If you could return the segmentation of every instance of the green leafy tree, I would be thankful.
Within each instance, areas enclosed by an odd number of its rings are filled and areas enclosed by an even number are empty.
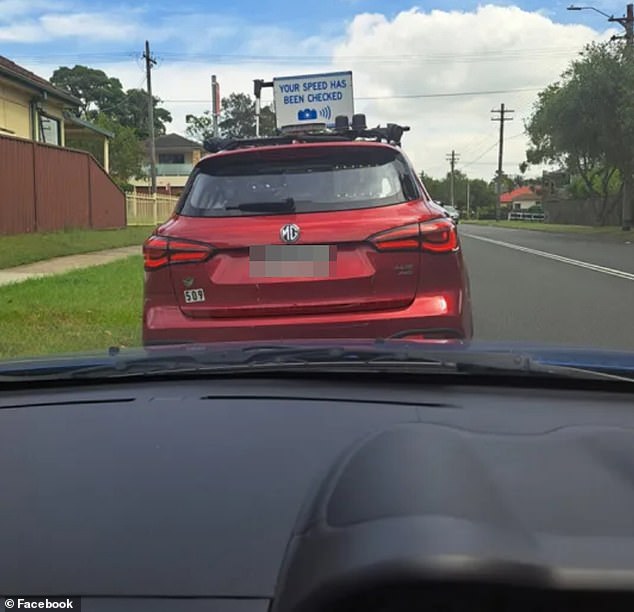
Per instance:
[[[196,115],[190,114],[186,115],[186,134],[191,138],[201,143],[213,136],[213,118],[210,111],[205,111],[200,115]]]
[[[114,136],[110,143],[110,175],[120,186],[125,186],[130,178],[141,176],[145,153],[142,142],[149,137],[148,120],[148,93],[141,89],[131,89],[124,91],[120,81],[107,75],[104,71],[79,65],[72,67],[60,67],[52,74],[51,83],[77,97],[83,103],[78,111],[80,116],[114,133]],[[91,152],[103,165],[103,148],[101,143],[89,138],[77,137],[69,141],[68,145]],[[166,132],[166,124],[172,121],[171,113],[159,106],[161,102],[159,98],[153,96],[155,132],[158,136]]]
[[[549,163],[568,171],[582,182],[589,197],[596,202],[597,222],[603,224],[620,199],[621,186],[615,187],[615,181],[620,175],[630,181],[634,158],[634,122],[632,118],[634,90],[634,71],[625,58],[623,46],[619,44],[604,43],[589,45],[562,75],[560,80],[540,92],[532,114],[525,126],[531,142],[526,161],[531,164]]]
[[[496,193],[484,179],[474,179],[470,181],[470,190],[471,208],[475,211],[491,208],[495,209],[496,197]]]
[[[121,125],[117,120],[102,114],[97,117],[95,123],[101,127],[114,133],[114,137],[110,144],[110,175],[122,188],[126,187],[130,178],[142,178],[144,174],[145,151],[135,129],[129,126]]]
[[[144,166],[145,152],[134,129],[127,126],[122,126],[117,120],[100,113],[94,120],[94,124],[114,134],[109,146],[109,172],[111,177],[121,188],[127,189],[130,178],[140,178],[144,176]],[[68,146],[86,151],[92,154],[98,162],[104,165],[105,161],[103,155],[103,144],[101,140],[89,137],[75,136],[67,141]]]
[[[53,74],[50,80],[52,84],[70,93],[81,100],[80,116],[89,120],[95,120],[98,115],[102,114],[116,120],[120,124],[134,129],[140,139],[145,139],[149,136],[148,123],[148,93],[142,89],[131,89],[124,91],[120,81],[111,77],[101,70],[78,65],[72,68],[60,67]],[[166,124],[172,121],[171,114],[165,109],[160,107],[161,100],[153,95],[155,132],[158,136],[166,132]]]
[[[469,179],[465,173],[456,170],[454,174],[454,200],[457,208],[465,212],[467,208],[467,180],[469,184],[469,194],[470,204],[469,209],[475,214],[483,212],[494,214],[496,198],[495,191],[487,181],[480,179]],[[450,184],[451,176],[449,172],[443,179],[436,179],[422,172],[421,179],[433,199],[446,203],[450,203]]]
[[[247,94],[239,93],[232,93],[229,97],[223,98],[221,102],[221,109],[218,126],[220,135],[227,138],[240,138],[255,137],[256,130],[255,100]],[[200,142],[213,136],[213,118],[210,111],[206,111],[201,115],[187,115],[186,120],[187,125],[186,132],[191,138]],[[260,112],[260,136],[270,136],[276,134],[275,114],[271,106],[262,106]]]
[[[99,113],[119,108],[125,101],[125,93],[121,83],[118,79],[108,76],[104,71],[76,64],[73,68],[65,67],[60,67],[53,72],[50,81],[54,86],[66,91],[82,101],[80,112],[81,116],[87,119],[94,119]]]
[[[125,94],[125,103],[115,110],[114,115],[123,126],[130,127],[134,129],[140,139],[147,139],[149,136],[148,121],[148,93],[142,89],[128,89]],[[158,106],[161,102],[160,98],[153,96],[153,111],[155,135],[164,135],[166,132],[166,124],[172,122],[172,117],[169,111]]]

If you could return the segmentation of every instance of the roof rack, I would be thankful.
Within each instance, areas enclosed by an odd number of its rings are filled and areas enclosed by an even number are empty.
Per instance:
[[[243,148],[301,143],[340,142],[360,140],[370,140],[376,142],[384,142],[396,146],[401,146],[401,140],[403,133],[410,130],[409,126],[405,126],[389,123],[384,127],[367,128],[365,124],[365,115],[358,114],[353,116],[352,124],[350,126],[347,116],[337,116],[334,129],[327,129],[320,125],[304,126],[289,126],[282,128],[276,136],[239,139],[215,138],[206,139],[203,145],[206,151],[213,153]]]

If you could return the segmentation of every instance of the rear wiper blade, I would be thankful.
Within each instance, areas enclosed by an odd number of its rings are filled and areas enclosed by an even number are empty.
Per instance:
[[[282,211],[295,212],[295,202],[293,198],[289,197],[284,200],[275,201],[253,202],[248,202],[230,205],[225,207],[226,210],[238,210],[248,212],[275,212]]]

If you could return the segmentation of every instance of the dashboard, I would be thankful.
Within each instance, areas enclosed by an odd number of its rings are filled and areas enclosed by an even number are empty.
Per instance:
[[[548,388],[427,382],[424,377],[313,375],[307,376],[221,377],[13,389],[0,394],[0,596],[80,596],[82,612],[173,610],[235,612],[350,610],[539,610],[632,609],[634,598],[634,392]]]

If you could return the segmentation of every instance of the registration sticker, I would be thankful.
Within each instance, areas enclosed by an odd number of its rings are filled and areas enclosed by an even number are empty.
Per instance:
[[[184,290],[184,298],[186,303],[204,302],[205,298],[204,289],[190,289],[188,290]]]

